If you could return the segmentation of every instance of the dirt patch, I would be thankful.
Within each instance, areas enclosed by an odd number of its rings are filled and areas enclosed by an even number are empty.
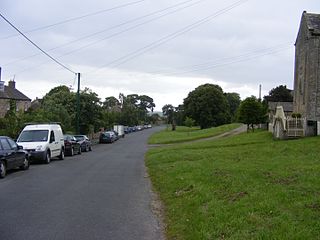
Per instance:
[[[245,191],[243,192],[239,192],[232,195],[229,200],[231,202],[235,202],[248,195],[249,194]]]

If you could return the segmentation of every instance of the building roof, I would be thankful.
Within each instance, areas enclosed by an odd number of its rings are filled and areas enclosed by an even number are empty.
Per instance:
[[[285,113],[286,112],[293,112],[293,102],[268,102],[268,109],[272,111],[276,111],[277,106],[282,106]]]
[[[304,12],[303,15],[305,16],[308,28],[312,35],[320,35],[320,14],[310,13]]]
[[[8,86],[4,86],[4,91],[0,91],[0,99],[11,99],[23,101],[32,101],[28,97],[15,88]]]

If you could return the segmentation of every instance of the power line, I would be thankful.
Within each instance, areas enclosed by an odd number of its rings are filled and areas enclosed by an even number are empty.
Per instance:
[[[204,62],[202,63],[180,67],[181,71],[176,72],[178,71],[167,73],[164,74],[171,75],[179,75],[187,73],[192,72],[214,68],[221,65],[229,64],[228,60],[232,62],[229,63],[234,63],[238,61],[242,61],[247,59],[252,60],[250,59],[254,58],[275,53],[285,50],[292,47],[287,47],[292,43],[290,42],[286,42],[288,43],[279,44],[275,46],[266,48],[253,50],[236,56],[222,58]],[[160,70],[160,71],[149,72],[149,74],[162,74],[164,70]],[[183,69],[187,69],[184,72]]]
[[[185,9],[193,6],[207,0],[200,0],[172,11],[153,18],[135,25],[115,33],[107,36],[103,38],[85,45],[61,55],[58,57],[69,55],[76,52],[94,45],[100,42],[117,36],[121,34],[137,28],[141,26],[159,19],[169,15]],[[101,31],[96,32],[85,36],[78,39],[73,40],[69,42],[47,50],[48,51],[50,51],[58,49],[69,45],[74,43],[105,32],[131,23],[157,14],[171,9],[185,4],[189,2],[193,2],[195,0],[188,0],[170,6],[160,10],[152,12],[148,14],[132,19],[116,25],[112,26]],[[4,64],[3,66],[5,66],[19,62],[39,55],[40,54],[32,54],[34,55],[27,56]]]
[[[63,24],[70,22],[75,21],[92,16],[100,14],[121,8],[136,4],[146,1],[147,0],[138,0],[140,1],[131,2],[106,9],[91,13],[76,17],[67,19],[62,21],[51,24],[33,29],[25,31],[25,33],[29,33],[46,29]],[[8,39],[14,37],[19,36],[19,34],[13,34],[15,35],[11,35],[1,38],[1,40]]]
[[[136,50],[104,65],[101,66],[96,70],[92,72],[96,72],[104,68],[110,66],[116,67],[133,59],[145,53],[146,52],[151,50],[185,33],[190,31],[199,26],[210,21],[215,18],[241,5],[250,0],[242,0],[234,3],[226,7],[195,22],[181,29],[162,38],[149,44],[146,46]]]
[[[269,50],[264,52],[253,54],[247,54],[241,55],[234,57],[228,58],[224,58],[225,60],[229,60],[231,61],[221,62],[221,60],[217,60],[215,64],[196,68],[189,70],[171,73],[167,73],[164,75],[176,76],[194,72],[203,71],[220,67],[222,67],[251,60],[259,58],[264,56],[271,55],[281,52],[290,48],[291,48],[291,46],[287,46],[285,47],[277,48],[273,49],[269,49]]]
[[[39,47],[39,46],[30,39],[16,27],[7,19],[0,13],[0,17],[2,18],[12,27],[28,41],[39,50],[48,57],[59,65],[66,69],[74,74],[76,74],[76,72],[75,72],[68,67],[57,60],[50,55]]]

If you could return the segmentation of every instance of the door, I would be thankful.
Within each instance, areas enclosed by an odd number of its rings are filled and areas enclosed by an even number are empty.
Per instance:
[[[13,152],[14,152],[15,160],[15,166],[21,166],[23,164],[25,157],[25,152],[19,149],[17,144],[16,143],[16,142],[9,138],[7,139],[10,145]]]
[[[55,134],[53,130],[51,130],[50,134],[49,145],[51,152],[51,157],[54,157],[59,156],[61,148],[60,145],[59,139],[57,139]]]
[[[15,152],[11,147],[9,143],[6,138],[1,138],[0,140],[3,150],[3,154],[7,162],[7,169],[11,169],[15,167],[17,164],[16,159]]]

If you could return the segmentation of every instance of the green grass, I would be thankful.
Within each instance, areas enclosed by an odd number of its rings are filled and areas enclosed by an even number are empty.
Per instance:
[[[253,133],[246,133],[236,136],[213,141],[184,144],[175,146],[151,149],[147,154],[146,164],[154,187],[159,193],[165,207],[166,232],[169,239],[304,239],[320,239],[320,138],[317,137],[286,141],[273,141],[270,133],[262,131]]]
[[[233,123],[235,124],[230,124],[212,128],[200,130],[198,127],[188,128],[189,127],[177,126],[176,131],[172,131],[170,127],[160,132],[153,134],[149,139],[148,143],[151,144],[166,144],[184,142],[189,141],[216,136],[223,133],[239,127],[241,125],[237,123]]]

